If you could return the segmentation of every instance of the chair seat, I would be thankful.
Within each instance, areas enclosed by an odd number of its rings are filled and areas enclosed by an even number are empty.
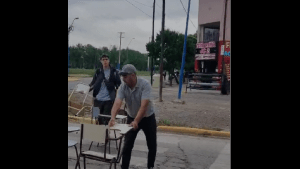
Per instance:
[[[104,158],[104,153],[92,151],[83,151],[82,154],[85,155],[89,155],[97,157]],[[116,155],[113,155],[106,153],[106,159],[110,160],[114,158],[118,158],[117,157]]]
[[[127,116],[121,115],[116,115],[116,119],[123,119],[127,118]],[[111,118],[111,116],[110,115],[98,114],[98,116]]]
[[[76,145],[77,143],[77,142],[72,140],[68,140],[68,147],[71,147]]]

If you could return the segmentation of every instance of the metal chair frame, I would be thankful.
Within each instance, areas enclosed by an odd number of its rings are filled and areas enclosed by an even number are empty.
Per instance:
[[[121,154],[120,153],[122,140],[124,136],[124,135],[119,136],[121,137],[115,138],[110,138],[109,135],[109,130],[107,126],[103,125],[83,124],[81,124],[81,128],[80,145],[80,152],[78,160],[77,158],[77,162],[79,165],[80,157],[84,157],[84,169],[86,169],[86,164],[85,160],[86,158],[94,160],[99,161],[110,163],[110,169],[111,169],[112,163],[114,163],[114,168],[116,169],[116,163],[119,163],[121,158]],[[99,155],[94,155],[98,152],[95,151],[82,151],[82,140],[86,140],[85,139],[92,141],[104,143],[105,146],[103,156],[98,154]],[[106,151],[107,143],[111,140],[120,140],[117,156],[113,157],[110,159],[106,158],[111,154],[107,154]],[[92,133],[97,133],[101,135],[90,136],[94,134]],[[85,132],[92,132],[87,135],[86,136]],[[97,139],[102,136],[103,140]],[[87,128],[88,125],[90,125],[88,129],[84,129]],[[90,144],[89,150],[90,150],[91,146]],[[102,131],[105,129],[105,132]],[[87,137],[89,138],[84,138]]]
[[[77,161],[78,160],[78,156],[79,158],[77,148],[76,146],[77,142],[72,140],[68,140],[68,148],[71,147],[75,146],[74,147],[76,152]],[[80,169],[80,165],[81,164],[77,163],[76,162],[75,169],[76,169],[78,164],[79,168]]]
[[[84,98],[82,102],[80,101],[79,105],[83,107],[80,109],[70,106],[67,107],[74,109],[78,111],[75,115],[76,116],[77,116],[81,113],[85,111],[91,112],[92,110],[92,106],[84,106],[87,96],[91,96],[89,95],[88,95],[90,87],[90,86],[84,83],[81,82],[77,84],[71,93],[68,99],[68,102],[70,102],[71,98],[72,97],[74,93],[78,92],[79,93],[84,94]],[[82,90],[79,89],[84,89]]]

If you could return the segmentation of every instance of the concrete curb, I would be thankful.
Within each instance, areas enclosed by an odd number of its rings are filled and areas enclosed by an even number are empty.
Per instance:
[[[215,136],[226,137],[230,137],[230,132],[220,131],[209,130],[203,129],[194,128],[182,127],[165,126],[158,126],[158,129],[164,131],[170,131],[182,133],[194,134],[201,135]]]
[[[78,78],[68,77],[68,82],[71,81],[78,81],[79,79]]]
[[[95,119],[92,120],[91,119],[91,118],[84,117],[80,117],[76,116],[68,115],[68,121],[70,119],[75,122],[89,124],[91,124],[91,121],[92,121],[93,124],[95,124]]]
[[[202,129],[194,128],[183,127],[165,126],[158,126],[158,130],[165,131],[169,131],[183,133],[201,135],[215,136],[224,137],[230,137],[230,132],[222,131],[218,131]],[[75,122],[82,123],[91,124],[91,118],[81,117],[74,116],[70,115],[68,115],[68,119],[72,119]],[[93,118],[92,123],[95,124],[95,120]]]

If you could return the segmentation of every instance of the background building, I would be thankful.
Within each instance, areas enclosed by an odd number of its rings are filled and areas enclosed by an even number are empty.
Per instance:
[[[225,46],[223,46],[223,37],[225,6],[225,0],[199,0],[198,20],[197,41],[196,53],[195,60],[195,71],[202,73],[222,73],[222,57],[225,56],[224,58],[226,70],[225,70],[229,81],[230,79],[230,38],[231,28],[230,30],[231,22],[230,18],[231,6],[231,1],[227,0],[226,24],[225,33]],[[204,49],[199,46],[204,46],[209,42],[213,42],[217,45],[214,47]]]

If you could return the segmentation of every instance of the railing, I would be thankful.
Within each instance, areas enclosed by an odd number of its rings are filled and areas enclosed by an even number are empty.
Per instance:
[[[193,73],[188,75],[188,83],[186,86],[186,91],[187,93],[187,88],[191,88],[190,89],[191,92],[191,89],[204,90],[220,90],[221,86],[221,80],[222,74],[215,74],[197,73]]]

